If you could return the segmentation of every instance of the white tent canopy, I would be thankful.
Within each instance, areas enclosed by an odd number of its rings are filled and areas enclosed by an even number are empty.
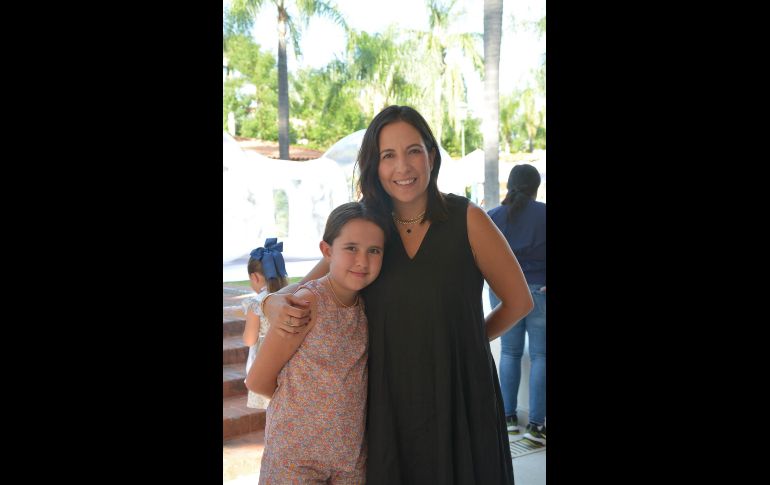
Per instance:
[[[340,166],[332,160],[322,157],[317,159],[301,162],[271,159],[251,151],[243,151],[228,134],[223,133],[223,266],[242,266],[242,276],[235,279],[246,279],[245,263],[251,250],[262,245],[267,237],[277,237],[284,242],[283,250],[287,265],[291,261],[316,260],[320,258],[319,245],[328,215],[336,206],[350,200],[345,185],[345,177]],[[279,190],[283,192],[287,201],[288,227],[279,227],[274,197]],[[278,233],[288,228],[287,234]]]

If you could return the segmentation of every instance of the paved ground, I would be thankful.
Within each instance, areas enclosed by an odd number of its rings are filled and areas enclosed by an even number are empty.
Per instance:
[[[516,485],[546,485],[546,449],[542,450],[513,459],[514,478]],[[247,464],[236,463],[236,460],[241,461],[245,459],[260,461],[262,456],[263,446],[250,443],[247,458],[244,458],[244,453],[234,453],[227,449],[224,450],[225,460],[235,464],[228,467],[229,473],[228,479],[223,480],[223,484],[232,485],[244,485],[249,484],[253,485],[258,482],[259,472],[257,468],[256,473],[247,473],[234,476],[239,466],[241,466],[245,469],[248,468]],[[511,437],[511,440],[521,439],[520,435],[518,438]]]

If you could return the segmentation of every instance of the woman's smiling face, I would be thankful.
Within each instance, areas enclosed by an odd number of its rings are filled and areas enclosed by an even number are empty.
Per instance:
[[[383,188],[392,199],[394,206],[420,206],[423,210],[427,202],[427,189],[430,179],[434,155],[429,153],[419,132],[411,124],[401,121],[396,121],[381,128],[379,135],[379,159],[378,176]]]

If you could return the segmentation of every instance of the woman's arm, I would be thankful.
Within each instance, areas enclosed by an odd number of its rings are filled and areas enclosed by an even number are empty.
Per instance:
[[[251,346],[257,343],[259,337],[260,323],[260,318],[254,311],[251,305],[247,311],[245,325],[242,339],[245,345]]]
[[[302,279],[300,283],[290,285],[269,296],[264,302],[263,311],[271,326],[271,330],[275,328],[279,337],[289,337],[300,334],[302,330],[311,320],[311,312],[307,302],[295,294],[291,294],[303,283],[310,280],[317,279],[329,272],[328,262],[322,258],[317,265]]]
[[[527,283],[519,264],[508,243],[503,235],[485,212],[475,204],[469,203],[467,214],[468,238],[479,270],[501,302],[486,318],[486,330],[489,340],[493,340],[504,333],[531,311],[534,305]]]
[[[245,380],[246,387],[251,391],[271,399],[277,386],[277,378],[280,371],[291,358],[302,343],[307,334],[314,325],[310,324],[299,329],[298,338],[287,339],[280,336],[275,325],[270,325],[264,340],[259,349],[253,363]],[[309,308],[315,308],[317,298],[308,290],[302,289],[295,296],[309,302]]]

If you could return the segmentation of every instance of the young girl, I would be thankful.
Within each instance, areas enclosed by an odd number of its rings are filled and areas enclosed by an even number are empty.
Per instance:
[[[329,215],[320,248],[330,271],[324,276],[300,286],[295,296],[308,302],[312,316],[311,321],[293,338],[286,338],[273,330],[269,330],[246,380],[249,390],[270,398],[265,431],[265,447],[260,470],[259,484],[297,483],[304,480],[328,483],[361,483],[365,482],[366,448],[364,437],[368,375],[368,335],[367,322],[359,292],[378,277],[382,263],[385,240],[385,225],[373,216],[362,203],[352,202],[337,207]],[[300,327],[289,319],[285,324]]]
[[[277,244],[277,238],[267,238],[264,246],[251,251],[247,267],[251,288],[258,294],[243,301],[243,305],[246,316],[246,322],[242,338],[245,345],[249,346],[249,352],[246,364],[246,374],[248,374],[255,358],[259,347],[263,341],[269,325],[261,310],[261,302],[269,292],[275,292],[287,285],[285,265],[281,252],[284,243]],[[266,409],[269,401],[256,393],[249,391],[247,399],[247,407]]]

